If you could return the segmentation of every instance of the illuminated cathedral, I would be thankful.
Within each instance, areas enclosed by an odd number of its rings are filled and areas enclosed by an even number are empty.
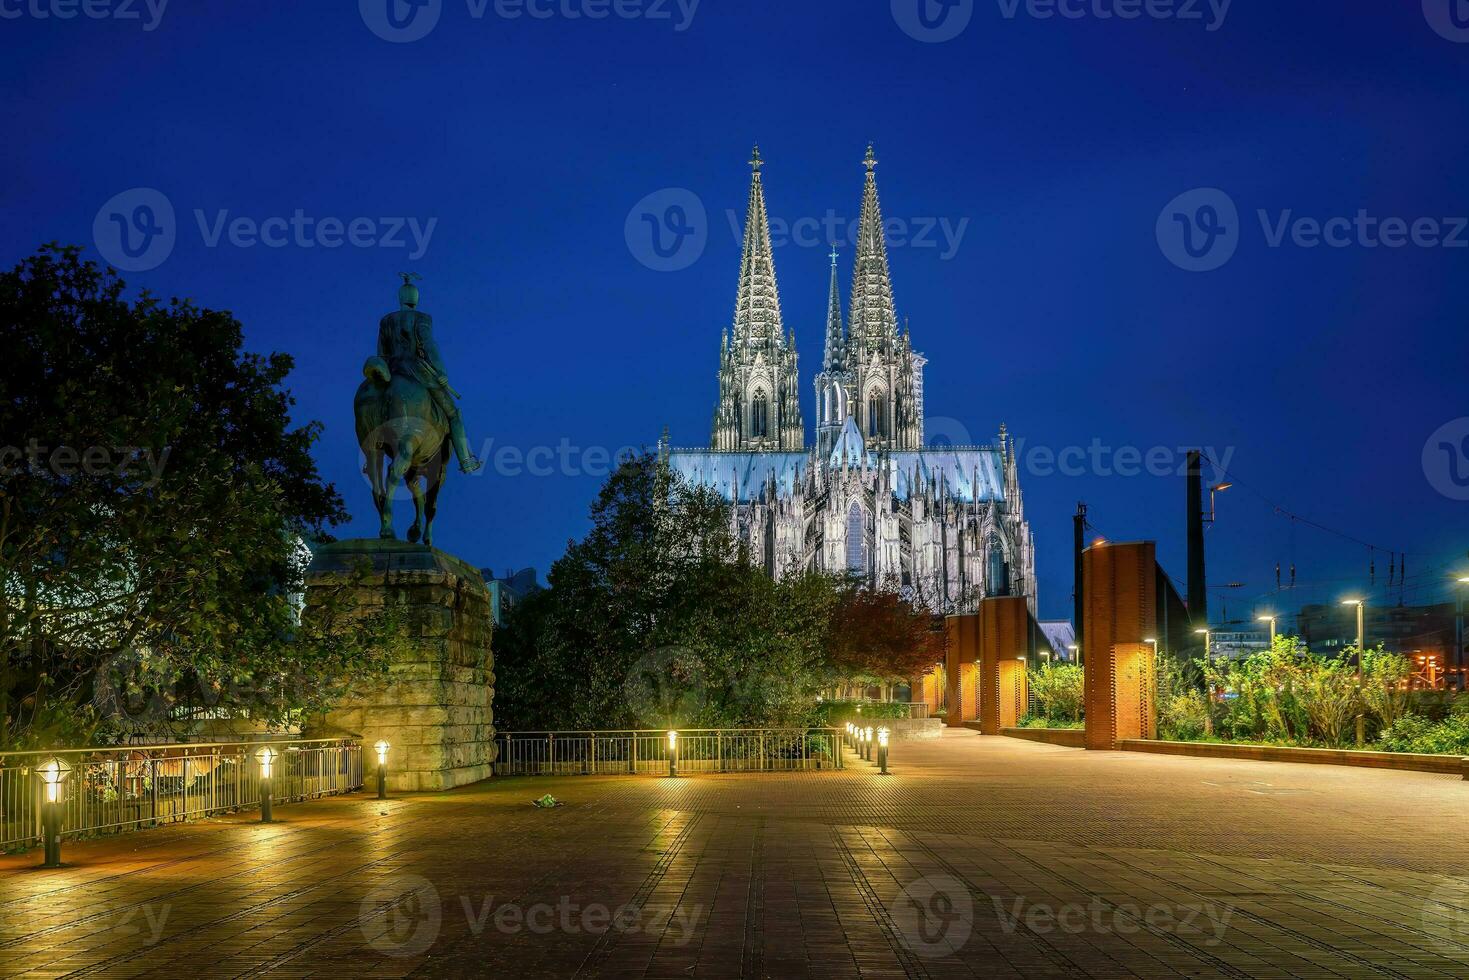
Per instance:
[[[838,256],[833,251],[822,364],[814,380],[816,441],[807,446],[795,334],[783,324],[758,147],[754,159],[733,323],[720,338],[718,397],[708,449],[683,449],[660,443],[662,458],[688,481],[713,488],[730,502],[732,529],[757,562],[775,577],[806,569],[857,575],[873,588],[899,591],[938,613],[967,612],[985,595],[1021,595],[1035,611],[1034,545],[1024,511],[1013,442],[1002,424],[994,446],[926,446],[923,380],[926,358],[914,348],[907,328],[899,329],[875,174],[877,159],[869,146],[849,304],[844,316],[838,287]]]

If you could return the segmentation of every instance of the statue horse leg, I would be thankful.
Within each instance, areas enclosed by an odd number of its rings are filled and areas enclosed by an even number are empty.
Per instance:
[[[411,437],[406,437],[398,440],[393,456],[393,462],[387,473],[386,486],[392,488],[404,482],[415,495],[415,504],[417,504],[416,496],[417,492],[409,478],[417,440]],[[410,542],[417,540],[418,521],[407,535]]]
[[[441,443],[435,457],[428,463],[425,473],[428,483],[424,511],[425,518],[423,538],[425,544],[432,546],[432,526],[436,511],[437,498],[445,480],[451,448],[450,442],[446,437]]]
[[[369,479],[373,500],[380,517],[380,528],[379,537],[385,539],[394,539],[395,535],[392,525],[392,507],[391,498],[386,488],[384,473],[384,453],[381,445],[374,445],[363,448],[366,458],[366,471]]]
[[[415,510],[415,519],[407,534],[407,538],[410,542],[417,543],[422,535],[425,524],[425,492],[422,480],[423,475],[419,467],[415,466],[407,472],[407,484],[413,499]],[[425,539],[424,544],[430,543]]]

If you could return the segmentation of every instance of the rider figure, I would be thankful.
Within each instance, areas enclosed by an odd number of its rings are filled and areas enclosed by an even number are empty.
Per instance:
[[[473,473],[484,465],[469,451],[463,422],[454,400],[457,395],[449,385],[445,366],[433,336],[431,317],[418,310],[419,292],[411,281],[418,276],[403,272],[403,283],[398,292],[400,309],[384,316],[380,323],[377,354],[387,361],[392,375],[408,377],[423,385],[448,422],[454,451],[462,472]]]

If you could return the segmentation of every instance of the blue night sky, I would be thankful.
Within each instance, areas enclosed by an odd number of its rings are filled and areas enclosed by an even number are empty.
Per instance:
[[[751,143],[760,142],[771,215],[776,224],[857,218],[865,144],[876,142],[884,215],[917,239],[889,245],[898,309],[924,353],[930,432],[991,442],[1002,420],[1022,440],[1022,483],[1038,546],[1042,615],[1069,616],[1071,513],[1081,499],[1108,537],[1159,539],[1163,562],[1183,578],[1183,480],[1112,473],[1117,448],[1213,446],[1237,479],[1209,532],[1211,584],[1232,583],[1228,614],[1330,599],[1367,586],[1368,548],[1277,515],[1275,505],[1378,546],[1376,599],[1383,602],[1391,549],[1408,551],[1407,602],[1446,597],[1448,571],[1469,567],[1469,459],[1463,455],[1469,299],[1469,201],[1469,29],[1458,31],[1440,0],[1369,4],[1235,0],[1222,24],[1202,1],[1201,20],[1098,18],[1115,0],[1086,1],[1083,18],[1036,17],[1007,0],[962,1],[949,15],[971,21],[950,41],[922,42],[915,0],[706,0],[695,9],[652,0],[622,8],[663,17],[567,17],[610,7],[606,0],[540,0],[550,18],[474,16],[480,0],[443,0],[435,29],[411,44],[384,41],[388,0],[170,4],[160,16],[56,19],[65,0],[0,0],[7,138],[0,148],[0,260],[8,266],[53,238],[98,249],[93,222],[112,197],[138,187],[158,190],[176,212],[176,242],[161,265],[125,275],[131,285],[234,311],[253,349],[292,352],[298,416],[326,422],[317,458],[355,515],[343,537],[376,533],[352,431],[351,398],[402,269],[416,269],[477,447],[552,450],[550,475],[500,472],[450,480],[441,505],[437,543],[482,566],[546,568],[585,524],[602,452],[654,443],[666,423],[677,445],[705,445],[716,397],[717,339],[732,315]],[[826,230],[789,235],[775,253],[786,323],[798,333],[808,434],[827,292]],[[260,222],[301,212],[308,219],[360,219],[364,243],[406,217],[433,229],[422,255],[408,247],[210,241],[221,215]],[[1184,271],[1168,259],[1155,226],[1183,234],[1164,206],[1194,188],[1219,188],[1239,209],[1220,218],[1239,250],[1214,272]],[[1269,242],[1280,220],[1353,218],[1361,211],[1456,238],[1458,246],[1340,246]],[[691,192],[707,217],[685,210],[696,260],[676,271],[656,271],[638,205],[667,216],[671,188]],[[1080,473],[1043,476],[1027,451],[1086,449]],[[1296,562],[1299,589],[1273,597],[1275,562]],[[1196,197],[1176,212],[1209,225]],[[852,251],[842,249],[844,303]]]

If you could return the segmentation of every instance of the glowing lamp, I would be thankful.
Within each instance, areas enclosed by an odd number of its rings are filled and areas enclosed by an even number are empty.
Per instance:
[[[37,772],[46,788],[46,802],[51,803],[57,802],[61,785],[72,770],[72,767],[58,757],[54,757],[38,768]]]

